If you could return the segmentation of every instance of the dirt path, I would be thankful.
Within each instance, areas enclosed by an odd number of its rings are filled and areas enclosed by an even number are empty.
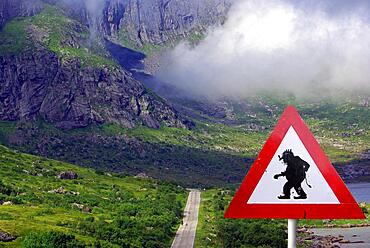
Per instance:
[[[184,212],[183,224],[179,228],[177,232],[174,240],[171,247],[174,248],[191,248],[194,246],[194,242],[196,230],[198,219],[198,213],[200,201],[200,191],[195,189],[191,189],[188,198],[186,206]]]

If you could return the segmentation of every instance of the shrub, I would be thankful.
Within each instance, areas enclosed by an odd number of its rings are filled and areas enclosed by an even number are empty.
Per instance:
[[[360,205],[360,207],[362,211],[364,214],[368,214],[369,212],[366,206],[367,205]]]
[[[25,237],[22,243],[22,247],[25,248],[80,248],[85,247],[85,245],[79,241],[75,239],[75,236],[70,234],[66,234],[61,232],[53,231],[48,231],[46,232],[32,232],[25,236]]]
[[[5,195],[9,195],[8,196],[15,191],[9,186],[5,185],[4,184],[0,179],[0,193]]]

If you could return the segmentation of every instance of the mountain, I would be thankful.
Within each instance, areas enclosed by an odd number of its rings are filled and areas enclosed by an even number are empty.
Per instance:
[[[7,146],[25,152],[101,170],[136,174],[144,172],[153,177],[192,186],[230,185],[240,182],[286,105],[295,104],[326,152],[346,181],[366,181],[370,176],[368,153],[369,148],[368,95],[356,95],[326,99],[298,99],[290,95],[260,95],[242,99],[204,99],[189,95],[165,84],[149,73],[151,60],[184,39],[198,43],[211,25],[222,25],[232,1],[211,0],[207,1],[166,1],[156,0],[144,1],[112,0],[108,1],[4,0],[0,6],[2,25],[0,36],[0,141]]]
[[[0,119],[5,120],[33,120],[37,118],[41,118],[63,129],[70,129],[80,127],[85,127],[91,124],[116,123],[129,128],[139,125],[145,125],[156,129],[163,123],[164,125],[185,128],[189,125],[188,121],[181,119],[176,111],[165,101],[149,91],[139,82],[132,78],[129,72],[119,67],[116,63],[105,51],[102,45],[90,40],[88,28],[79,22],[68,17],[66,13],[56,7],[44,4],[43,10],[34,16],[8,22],[3,29],[1,34],[0,61],[0,93],[1,97]],[[3,16],[10,11],[2,11]]]
[[[4,26],[6,22],[16,17],[32,16],[33,15],[39,12],[42,8],[42,2],[38,0],[4,0],[0,2],[0,30]]]
[[[170,43],[174,44],[181,39],[190,36],[195,39],[198,36],[202,36],[209,26],[222,24],[226,17],[227,12],[231,4],[231,0],[210,0],[200,1],[192,0],[188,1],[176,0],[154,0],[150,1],[132,0],[111,0],[106,3],[101,24],[104,34],[121,42],[122,44],[134,47],[141,48],[149,45],[154,46],[159,46]]]

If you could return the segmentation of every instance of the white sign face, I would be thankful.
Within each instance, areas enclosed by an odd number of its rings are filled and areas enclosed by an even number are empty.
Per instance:
[[[263,175],[257,185],[248,201],[248,204],[252,203],[277,204],[340,204],[337,198],[324,178],[302,142],[293,127],[291,126],[286,134]],[[280,174],[286,170],[288,165],[281,160],[279,162],[279,157],[288,149],[292,151],[293,154],[309,164],[310,166],[305,174],[306,175],[304,180],[287,180],[286,176],[283,175],[274,180],[274,175]],[[285,186],[285,191],[290,193],[289,197],[285,194],[283,189]],[[299,192],[294,189],[297,188]]]

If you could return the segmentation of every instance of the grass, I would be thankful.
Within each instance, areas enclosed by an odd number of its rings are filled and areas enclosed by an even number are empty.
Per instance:
[[[68,18],[62,10],[54,6],[45,4],[44,10],[34,16],[16,19],[6,24],[4,28],[0,33],[0,56],[9,55],[16,55],[23,51],[27,46],[32,47],[32,42],[39,42],[32,39],[30,33],[35,32],[42,36],[41,40],[50,50],[56,53],[63,62],[67,62],[77,58],[80,62],[82,67],[90,66],[94,68],[118,68],[117,62],[107,55],[102,45],[96,42],[92,42],[89,38],[89,32],[88,28],[75,20]],[[73,45],[69,45],[67,41],[71,41],[78,44]]]
[[[32,231],[47,231],[54,230],[75,235],[77,239],[91,245],[99,240],[94,233],[89,233],[78,227],[85,224],[87,219],[104,222],[104,226],[113,226],[108,223],[114,223],[119,216],[125,216],[120,214],[122,210],[134,204],[138,210],[138,215],[134,218],[133,226],[145,222],[144,226],[151,226],[158,232],[162,231],[160,227],[156,227],[155,221],[161,220],[162,225],[167,225],[171,233],[163,242],[169,244],[178,226],[182,216],[181,212],[186,200],[187,195],[184,189],[170,184],[163,183],[150,179],[138,179],[117,174],[107,174],[61,162],[17,152],[0,145],[0,176],[2,185],[0,189],[0,198],[4,201],[12,201],[12,205],[0,206],[0,230],[8,232],[18,237],[15,241],[1,244],[6,247],[19,247],[25,235]],[[158,212],[155,208],[161,209],[167,205],[170,195],[173,195],[171,205],[179,204],[178,213],[169,218],[165,216],[173,211],[169,208],[166,213]],[[78,179],[72,180],[61,180],[55,176],[62,171],[75,171],[78,175]],[[84,212],[72,205],[75,203],[82,204],[91,208],[92,212]],[[51,193],[49,191],[61,187],[62,185],[67,192],[63,194]],[[138,240],[143,238],[139,232],[133,239]],[[108,240],[113,245],[118,243],[113,240]],[[150,212],[150,218],[144,214]],[[98,224],[94,228],[98,232]]]
[[[1,132],[0,133],[0,142],[5,143],[8,141],[8,135],[15,132],[16,128],[16,124],[15,122],[5,121],[0,121]]]
[[[366,204],[364,208],[366,209],[365,213],[366,219],[359,219],[349,220],[345,219],[331,220],[299,220],[298,226],[313,226],[318,228],[322,228],[329,224],[330,225],[340,226],[347,225],[369,224],[370,224],[370,204]]]
[[[18,53],[22,52],[26,44],[27,34],[26,29],[28,22],[24,20],[20,19],[16,19],[7,23],[0,33],[0,56],[6,56],[20,54]]]
[[[106,57],[100,54],[95,54],[89,51],[88,47],[84,46],[80,47],[74,47],[66,45],[61,45],[61,41],[70,39],[72,36],[76,39],[87,43],[92,42],[88,40],[89,30],[77,21],[67,18],[62,10],[52,6],[46,5],[45,9],[39,14],[32,18],[32,24],[33,24],[47,33],[47,36],[44,41],[48,45],[49,49],[57,54],[63,60],[67,61],[73,58],[79,58],[83,66],[89,66],[101,68],[105,66],[112,68],[117,67],[117,63],[111,58]]]
[[[194,46],[204,39],[205,35],[201,29],[195,28],[185,35],[185,37],[181,35],[176,36],[170,35],[169,39],[165,42],[160,44],[156,44],[148,42],[141,45],[136,42],[135,39],[130,36],[133,32],[123,28],[118,31],[118,39],[119,43],[128,48],[139,51],[150,57],[152,55],[160,52],[164,49],[173,48],[181,42],[181,41],[186,40],[190,45]]]
[[[232,226],[235,225],[235,230],[241,230],[243,225],[248,225],[248,223],[262,223],[262,225],[269,225],[264,222],[264,220],[249,220],[245,219],[240,221],[236,220],[224,220],[222,216],[225,210],[232,198],[232,195],[229,190],[220,188],[218,189],[211,189],[203,191],[201,195],[201,201],[199,211],[198,223],[195,242],[195,247],[224,247],[225,244],[220,236],[222,236],[221,230],[228,225]],[[357,224],[370,223],[370,204],[366,204],[367,211],[365,220],[330,220],[329,224],[340,225]],[[299,220],[299,226],[314,226],[319,228],[324,227],[325,223],[328,223],[328,220]],[[268,222],[275,223],[277,228],[286,228],[287,222],[286,220],[267,220]],[[237,239],[237,234],[235,233],[235,239]],[[244,245],[248,245],[248,243],[244,243]],[[255,235],[258,235],[257,231]]]
[[[259,131],[254,131],[248,130],[243,126],[234,127],[221,124],[196,122],[196,128],[192,130],[188,130],[163,126],[159,129],[153,129],[145,127],[139,127],[132,129],[126,129],[114,124],[104,124],[102,130],[110,135],[115,134],[126,134],[132,137],[136,137],[151,143],[162,143],[210,150],[215,151],[221,151],[230,154],[248,157],[255,157],[261,149],[271,131],[271,128]],[[364,129],[364,133],[360,135],[346,137],[341,134],[346,130],[333,130],[326,122],[315,117],[308,117],[302,114],[303,118],[327,155],[333,163],[346,163],[359,158],[361,153],[369,148],[367,140],[370,139],[369,129]],[[274,126],[272,120],[270,126]],[[114,127],[114,129],[106,127],[108,126]]]
[[[160,52],[165,46],[158,45],[149,43],[145,43],[142,45],[141,46],[134,41],[130,38],[128,33],[129,31],[123,28],[124,29],[119,30],[118,35],[118,41],[125,47],[129,48],[133,50],[139,51],[143,53],[148,56],[152,55],[152,54]]]
[[[196,232],[195,243],[195,247],[203,248],[204,247],[217,247],[217,240],[216,227],[215,218],[216,220],[215,212],[213,208],[213,196],[217,193],[217,189],[212,189],[201,192],[201,201],[199,209],[198,219],[198,223]]]
[[[286,247],[286,235],[285,232],[286,228],[283,220],[270,220],[224,219],[223,215],[232,197],[230,190],[222,189],[220,188],[203,191],[201,195],[201,201],[199,211],[199,215],[198,224],[196,232],[195,247],[242,247],[240,246],[253,248],[254,247]]]
[[[25,137],[22,144],[14,144],[10,138],[15,131],[14,124],[4,122],[0,123],[4,128],[0,129],[0,138],[4,144],[28,153],[43,154],[49,157],[85,166],[112,171],[124,171],[135,174],[139,171],[144,171],[154,177],[177,182],[187,186],[224,186],[228,184],[240,183],[248,168],[261,149],[285,106],[284,101],[281,105],[268,99],[261,99],[274,111],[273,115],[257,103],[253,105],[244,113],[245,117],[253,116],[248,118],[245,124],[229,125],[196,121],[196,126],[192,130],[162,126],[158,130],[142,126],[131,129],[125,128],[116,123],[106,123],[102,125],[93,125],[64,132],[41,120],[36,126],[22,124],[17,128],[18,134]],[[369,111],[360,106],[348,107],[346,102],[338,105],[318,105],[317,109],[326,109],[327,114],[321,116],[321,110],[312,110],[317,108],[310,105],[298,105],[299,111],[330,160],[336,164],[354,163],[369,147],[367,141],[370,137],[365,117],[359,117],[359,127],[353,125],[351,116],[361,114],[366,116]],[[344,105],[349,109],[340,116],[343,121],[335,121],[336,113]],[[44,143],[50,139],[51,145],[40,148],[39,143]],[[31,135],[23,130],[31,129],[36,131]],[[366,175],[353,180],[366,181]],[[9,125],[13,125],[13,129],[9,129]],[[342,133],[352,133],[348,136]],[[116,156],[110,156],[113,151]],[[364,130],[356,135],[362,129]]]
[[[154,129],[142,126],[136,128],[130,129],[123,128],[116,124],[106,124],[102,126],[102,130],[108,134],[125,134],[134,137],[139,138],[144,141],[152,143],[161,143],[196,148],[203,149],[207,149],[215,151],[221,151],[236,155],[245,156],[252,156],[256,154],[267,137],[267,133],[247,132],[241,129],[230,127],[220,124],[207,123],[206,124],[198,122],[196,128],[192,130],[163,126],[158,129]]]

